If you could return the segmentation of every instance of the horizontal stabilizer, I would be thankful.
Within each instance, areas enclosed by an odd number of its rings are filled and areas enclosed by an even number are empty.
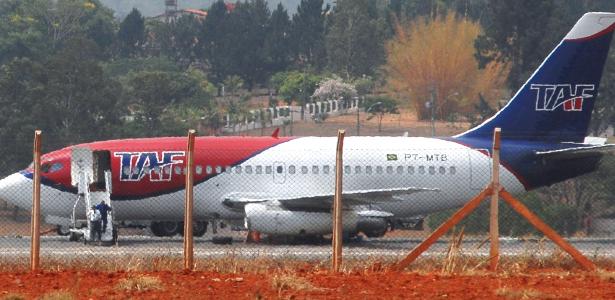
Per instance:
[[[535,154],[546,159],[561,160],[573,159],[585,157],[590,157],[601,156],[607,153],[614,152],[615,150],[615,144],[608,144],[604,145],[595,145],[587,147],[579,147],[556,150],[546,151],[537,151]]]

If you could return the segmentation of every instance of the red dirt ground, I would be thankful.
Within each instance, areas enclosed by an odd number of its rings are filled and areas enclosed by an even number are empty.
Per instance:
[[[114,272],[74,271],[27,273],[0,273],[0,299],[29,299],[33,298],[52,299],[124,299],[128,298],[139,299],[301,299],[309,298],[344,299],[429,299],[436,298],[467,299],[615,299],[615,272],[592,273],[555,270],[537,270],[524,275],[515,275],[480,273],[469,275],[440,275],[411,272],[359,272],[336,274],[323,271],[308,271],[299,269],[291,273],[221,273],[201,271],[191,272]],[[122,286],[127,278],[132,278],[134,283]],[[153,278],[155,284],[148,283],[144,278]]]

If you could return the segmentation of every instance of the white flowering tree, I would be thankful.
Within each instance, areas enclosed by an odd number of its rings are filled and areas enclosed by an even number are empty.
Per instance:
[[[350,99],[356,96],[357,92],[355,86],[351,84],[343,82],[340,78],[327,78],[320,83],[318,88],[317,88],[312,96],[313,99],[318,99],[322,101],[329,100],[336,100],[342,97],[345,99]]]

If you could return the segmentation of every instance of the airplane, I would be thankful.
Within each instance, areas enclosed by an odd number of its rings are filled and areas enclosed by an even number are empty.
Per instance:
[[[347,137],[344,142],[343,191],[343,229],[348,234],[363,233],[369,237],[383,237],[393,221],[406,221],[438,211],[462,206],[488,184],[490,179],[492,132],[497,127],[501,128],[501,184],[511,193],[518,194],[594,171],[605,154],[615,146],[585,139],[605,62],[615,26],[615,13],[592,13],[583,16],[503,108],[480,125],[452,137]],[[203,235],[210,220],[244,221],[246,229],[273,236],[317,236],[331,233],[331,206],[334,190],[336,137],[279,137],[275,134],[269,137],[197,137],[195,144],[195,235]],[[111,170],[114,221],[149,220],[152,233],[157,236],[168,236],[181,233],[184,208],[186,137],[163,137],[102,141],[68,147],[42,155],[41,214],[61,220],[69,219],[78,195],[71,183],[71,148],[82,147],[103,153],[100,165]],[[31,209],[33,168],[29,167],[0,180],[0,198],[24,209]]]

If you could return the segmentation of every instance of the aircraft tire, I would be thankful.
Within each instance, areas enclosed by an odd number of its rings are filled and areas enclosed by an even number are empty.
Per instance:
[[[160,226],[159,228],[163,236],[173,236],[177,234],[183,230],[183,227],[181,222],[163,221],[165,222],[160,222]]]
[[[68,227],[63,226],[59,225],[57,225],[56,229],[56,233],[61,236],[67,236],[71,233]]]
[[[204,236],[207,230],[208,222],[204,222],[198,221],[200,222],[194,222],[193,225],[193,236],[196,237],[200,237]],[[178,233],[182,236],[184,235],[184,223],[182,222],[180,223],[181,227],[182,228],[178,229]]]
[[[207,230],[207,227],[208,223],[206,222],[198,221],[200,222],[195,222],[193,226],[193,235],[197,237],[201,237],[204,236]]]

